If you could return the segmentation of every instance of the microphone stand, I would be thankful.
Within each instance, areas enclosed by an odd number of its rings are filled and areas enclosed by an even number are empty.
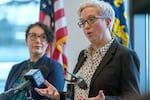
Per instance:
[[[67,73],[71,75],[71,80],[66,79],[64,80],[70,83],[67,83],[67,87],[66,98],[65,100],[74,100],[74,86],[77,85],[82,89],[84,89],[84,90],[88,88],[86,81],[81,77],[79,76],[74,75],[76,74],[69,73],[67,70]]]
[[[67,90],[65,100],[74,100],[74,84],[72,83],[68,83],[67,86]]]
[[[31,86],[29,86],[28,90],[26,87],[26,91],[27,91],[25,95],[25,100],[34,100],[32,96],[31,90]]]

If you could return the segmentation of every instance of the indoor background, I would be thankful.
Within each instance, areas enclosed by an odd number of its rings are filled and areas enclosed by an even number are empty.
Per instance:
[[[33,22],[38,21],[39,17],[39,0],[0,0],[0,33],[0,92],[3,92],[4,84],[7,77],[9,71],[13,64],[23,61],[23,60],[28,58],[28,53],[25,42],[25,30],[28,25]],[[150,11],[148,7],[149,3],[149,0],[125,0],[126,7],[128,19],[128,25],[129,29],[132,48],[136,51],[139,57],[141,62],[140,75],[140,88],[142,92],[143,93],[147,92],[150,93],[150,56],[150,34],[149,36],[150,30],[150,20],[149,11]],[[69,40],[67,42],[67,47],[68,69],[71,73],[77,61],[77,58],[80,51],[81,50],[89,45],[89,43],[86,39],[82,31],[83,30],[79,28],[77,24],[78,20],[77,11],[79,4],[86,0],[63,0],[64,2],[64,6],[67,25],[68,31]]]

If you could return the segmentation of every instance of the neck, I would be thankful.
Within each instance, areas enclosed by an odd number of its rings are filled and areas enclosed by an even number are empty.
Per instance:
[[[108,38],[110,39],[102,40],[102,43],[101,41],[97,43],[92,44],[93,51],[94,50],[95,50],[102,47],[110,41],[112,40],[112,38]]]
[[[40,55],[36,54],[37,55],[31,55],[30,58],[31,63],[32,62],[36,62],[44,55]]]

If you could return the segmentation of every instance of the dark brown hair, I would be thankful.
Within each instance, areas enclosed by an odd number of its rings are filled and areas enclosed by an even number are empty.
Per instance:
[[[47,37],[47,41],[48,43],[52,43],[54,39],[54,33],[44,24],[40,22],[36,22],[36,23],[31,24],[27,27],[25,36],[27,40],[27,38],[28,34],[31,28],[36,27],[34,26],[38,26],[41,27],[44,31],[44,33]]]

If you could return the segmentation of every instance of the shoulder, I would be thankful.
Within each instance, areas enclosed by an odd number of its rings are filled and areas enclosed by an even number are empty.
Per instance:
[[[23,69],[23,68],[27,62],[28,61],[23,61],[23,62],[15,64],[14,64],[9,72],[6,82],[5,89],[6,90],[11,87],[12,87],[13,82],[15,81],[18,75]]]
[[[120,59],[128,61],[135,61],[139,63],[139,58],[136,52],[132,49],[126,47],[121,44],[116,40],[114,40],[111,46],[109,51],[112,52],[113,52],[113,54],[118,56]]]
[[[24,61],[23,61],[19,63],[14,64],[11,69],[11,71],[16,71],[20,68],[24,67],[27,63],[27,60],[26,60]]]
[[[50,71],[59,70],[57,69],[62,69],[62,65],[58,62],[53,59],[46,56],[43,56],[42,60],[42,64],[43,64],[48,67]]]
[[[61,65],[59,62],[53,59],[46,56],[45,55],[45,59],[48,64],[55,65]]]
[[[119,53],[124,55],[125,53],[125,55],[128,54],[135,54],[136,56],[136,52],[132,49],[128,48],[121,44],[115,39],[112,44],[111,47],[112,48],[116,48],[117,52],[119,52]]]

